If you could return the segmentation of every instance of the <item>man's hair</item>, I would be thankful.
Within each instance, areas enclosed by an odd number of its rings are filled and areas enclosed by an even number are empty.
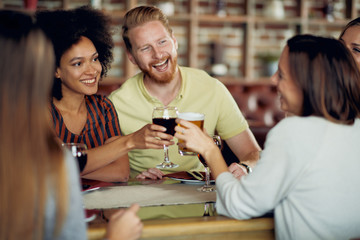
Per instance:
[[[125,15],[122,29],[123,29],[122,37],[128,51],[130,52],[132,51],[132,47],[128,34],[129,30],[136,27],[148,22],[153,21],[160,21],[162,24],[166,29],[171,36],[174,33],[169,25],[169,22],[167,17],[159,8],[152,6],[139,6],[128,11]]]

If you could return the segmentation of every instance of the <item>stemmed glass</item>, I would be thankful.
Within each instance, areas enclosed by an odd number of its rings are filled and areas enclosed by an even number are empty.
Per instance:
[[[62,146],[70,150],[71,154],[77,159],[80,172],[81,173],[84,169],[86,165],[87,161],[87,146],[83,143],[62,143]],[[96,214],[91,210],[88,210],[84,208],[85,214],[85,222],[89,222],[95,219],[96,218]]]
[[[199,154],[198,153],[198,157],[202,164],[204,165],[205,169],[205,185],[198,189],[198,191],[206,192],[210,192],[215,191],[215,188],[210,185],[210,169],[207,164],[204,158]],[[212,138],[215,144],[221,149],[222,147],[221,137],[217,135],[214,135]]]
[[[172,135],[176,134],[174,129],[176,125],[175,121],[178,116],[178,109],[175,107],[155,107],[152,115],[153,123],[159,125],[163,126],[167,129],[165,133]],[[160,164],[155,167],[160,168],[175,168],[179,166],[178,164],[172,163],[169,159],[168,146],[164,145],[164,161]]]
[[[87,162],[87,146],[83,143],[63,143],[62,146],[70,150],[72,154],[78,161],[79,168],[80,172],[82,172]]]

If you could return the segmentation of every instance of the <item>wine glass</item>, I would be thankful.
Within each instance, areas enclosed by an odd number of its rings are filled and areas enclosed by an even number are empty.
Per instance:
[[[80,172],[82,172],[87,162],[87,146],[83,143],[63,143],[62,146],[68,149],[69,149],[72,154],[78,161],[79,168]]]
[[[201,155],[202,154],[198,154],[198,157],[202,164],[204,165],[205,169],[205,185],[198,189],[198,191],[206,192],[210,192],[215,191],[215,189],[214,187],[210,185],[210,169],[207,164],[205,160]],[[217,135],[214,135],[212,138],[215,144],[221,149],[222,147],[221,137]]]
[[[71,154],[78,160],[78,164],[80,172],[81,173],[85,167],[85,166],[87,162],[87,146],[83,143],[62,143],[62,146],[70,150]],[[85,221],[86,223],[91,221],[95,219],[96,217],[96,213],[95,215],[94,211],[85,209],[85,207],[83,206],[85,214]]]
[[[165,133],[172,135],[176,134],[174,129],[176,125],[175,121],[178,116],[178,109],[175,107],[155,107],[152,115],[153,123],[159,125],[163,126],[167,129]],[[175,168],[179,166],[178,164],[172,163],[169,159],[168,146],[164,145],[164,161],[160,164],[155,167],[160,168]]]

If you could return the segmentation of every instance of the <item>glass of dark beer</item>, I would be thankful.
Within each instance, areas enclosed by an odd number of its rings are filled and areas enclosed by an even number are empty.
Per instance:
[[[169,134],[173,136],[174,136],[175,132],[174,127],[175,129],[176,123],[175,121],[178,116],[178,110],[176,107],[172,107],[168,106],[170,107],[155,107],[153,111],[152,119],[154,124],[163,126],[167,129],[165,133]],[[160,164],[155,167],[160,168],[175,168],[179,166],[180,165],[171,162],[169,158],[168,147],[169,146],[164,145],[164,161]]]
[[[69,149],[73,156],[77,159],[79,167],[80,173],[83,171],[87,162],[87,146],[83,143],[63,143],[62,146],[68,149]]]

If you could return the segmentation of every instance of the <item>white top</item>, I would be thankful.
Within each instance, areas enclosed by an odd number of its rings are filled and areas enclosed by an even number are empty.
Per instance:
[[[276,239],[348,239],[360,236],[360,119],[356,120],[353,126],[336,124],[319,117],[289,117],[277,124],[269,133],[260,160],[252,173],[242,178],[239,183],[230,173],[223,173],[216,179],[217,191],[217,213],[240,219],[246,219],[262,215],[274,209]]]

